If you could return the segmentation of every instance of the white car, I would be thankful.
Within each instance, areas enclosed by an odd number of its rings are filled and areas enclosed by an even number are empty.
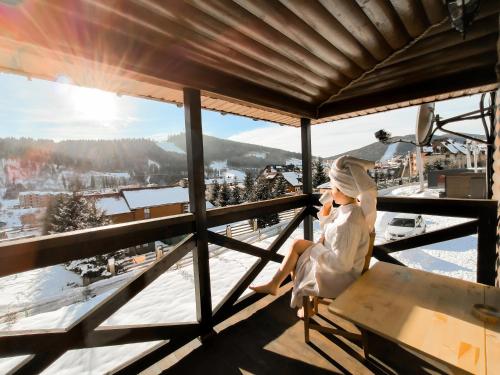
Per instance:
[[[387,226],[385,233],[385,239],[391,241],[413,236],[425,233],[426,227],[426,223],[421,215],[413,214],[399,214],[391,220]]]

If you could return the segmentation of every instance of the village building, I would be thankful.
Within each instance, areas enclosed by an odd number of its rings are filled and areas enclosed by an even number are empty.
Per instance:
[[[19,202],[20,208],[43,208],[47,207],[52,199],[58,196],[63,195],[67,195],[72,194],[67,192],[52,192],[30,191],[24,192],[19,192]]]
[[[189,193],[188,189],[180,187],[151,187],[149,188],[143,188],[122,190],[121,194],[124,198],[132,212],[135,220],[139,220],[179,214],[189,211]]]
[[[299,194],[302,193],[302,174],[299,170],[295,165],[268,165],[263,169],[258,178],[262,179],[272,186],[274,186],[277,177],[281,176],[285,179],[286,183],[286,192],[289,193]]]
[[[105,212],[106,216],[115,224],[127,222],[135,220],[134,212],[130,209],[124,197],[117,194],[114,196],[108,196],[95,199],[95,204],[97,208]]]

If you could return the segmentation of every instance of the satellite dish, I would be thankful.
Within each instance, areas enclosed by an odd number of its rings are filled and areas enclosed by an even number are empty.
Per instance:
[[[427,103],[421,105],[418,113],[415,132],[416,140],[416,145],[421,146],[427,145],[430,141],[432,134],[432,126],[434,115],[434,103]]]

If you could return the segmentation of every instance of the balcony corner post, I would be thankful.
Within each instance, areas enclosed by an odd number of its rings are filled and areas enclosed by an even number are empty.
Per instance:
[[[309,195],[309,202],[312,202],[312,171],[311,136],[311,120],[307,118],[301,118],[301,134],[302,156],[302,175],[303,193]],[[313,219],[310,214],[305,217],[303,225],[304,227],[304,239],[313,241]]]
[[[201,327],[201,337],[209,336],[213,329],[212,308],[209,265],[208,246],[207,221],[205,195],[204,164],[203,141],[200,91],[195,89],[187,88],[183,89],[185,114],[186,148],[187,156],[188,170],[190,210],[194,215],[195,219],[196,237],[196,247],[193,252],[194,280],[195,285],[196,307],[196,311],[197,319]]]
[[[495,118],[494,135],[493,158],[493,173],[492,180],[493,182],[492,187],[493,199],[500,202],[500,89],[497,89],[495,100]],[[500,285],[500,229],[499,225],[500,211],[500,206],[497,211],[497,219],[495,223],[496,231],[496,251],[494,263],[495,271],[495,284],[498,288]],[[499,59],[497,65],[497,76],[500,82],[500,36],[499,38],[498,49]]]

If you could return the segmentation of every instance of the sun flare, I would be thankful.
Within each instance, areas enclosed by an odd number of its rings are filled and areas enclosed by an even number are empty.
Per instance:
[[[77,115],[82,117],[82,120],[96,123],[105,126],[111,127],[118,117],[118,99],[115,94],[96,89],[85,88],[74,86],[72,86],[69,94],[69,98],[74,109]]]

